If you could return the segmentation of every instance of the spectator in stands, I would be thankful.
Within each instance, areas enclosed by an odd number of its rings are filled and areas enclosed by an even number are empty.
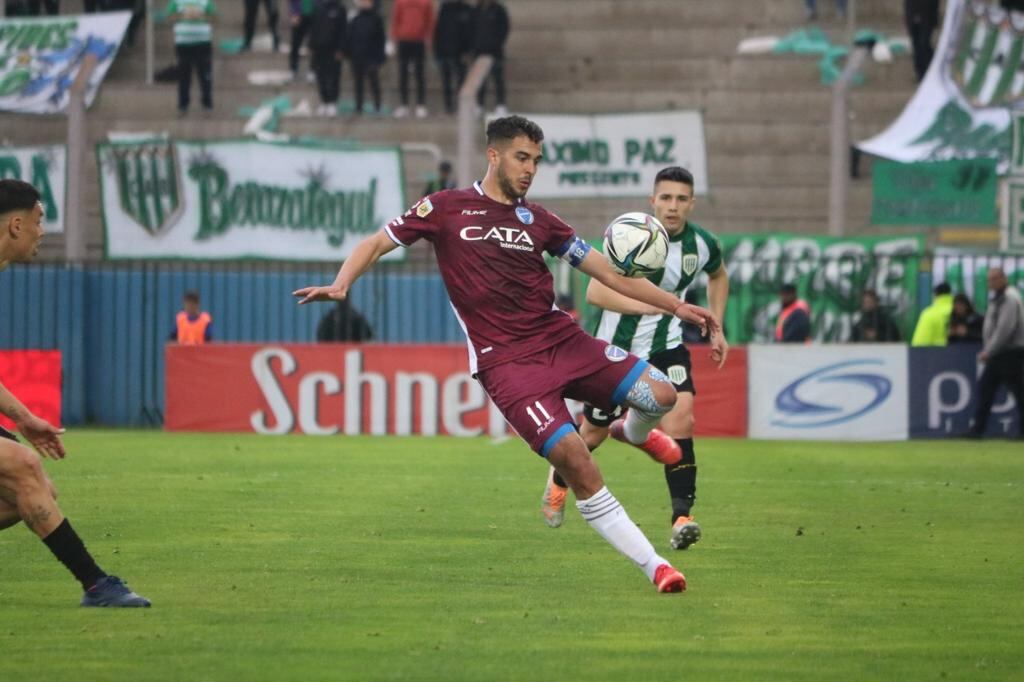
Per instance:
[[[449,189],[453,189],[457,186],[455,180],[452,176],[452,166],[450,162],[444,160],[439,163],[437,176],[428,181],[424,189],[423,196],[427,196],[436,192]]]
[[[932,39],[934,32],[938,25],[939,13],[939,0],[904,0],[905,23],[910,40],[913,56],[914,68],[918,82],[924,79],[934,53]]]
[[[317,326],[316,336],[317,342],[363,342],[372,339],[372,329],[362,314],[351,305],[347,298],[336,302],[332,309],[322,317]],[[367,0],[371,5],[374,0]]]
[[[934,297],[932,303],[921,312],[911,342],[911,346],[946,346],[948,342],[949,323],[953,304],[950,284],[940,283],[934,289]]]
[[[992,293],[984,320],[983,339],[984,345],[977,359],[986,365],[977,381],[978,399],[970,436],[980,438],[985,432],[996,392],[1000,385],[1005,385],[1015,398],[1018,412],[1018,439],[1024,438],[1024,302],[1018,289],[1010,285],[1005,272],[1000,268],[991,268],[987,275],[988,288]]]
[[[358,12],[352,20],[348,29],[348,55],[351,61],[355,87],[355,114],[360,115],[364,109],[364,82],[368,79],[373,100],[374,113],[379,113],[381,106],[381,96],[379,74],[380,67],[385,60],[385,47],[386,39],[383,21],[375,5],[374,0],[358,0]]]
[[[948,338],[948,344],[967,343],[975,344],[981,343],[984,318],[976,312],[969,298],[962,292],[953,297],[953,302],[949,325]]]
[[[1004,9],[1009,11],[1024,12],[1024,0],[1000,0],[1000,6]]]
[[[6,0],[5,5],[5,10],[6,16],[16,17],[17,16],[37,16],[41,14],[44,8],[47,15],[54,15],[59,14],[59,0]]]
[[[212,88],[212,32],[211,19],[215,14],[213,0],[171,0],[163,16],[174,20],[174,39],[178,65],[178,101],[179,115],[184,116],[189,108],[192,73],[193,69],[196,71],[200,87],[202,105],[207,112],[213,110]]]
[[[309,39],[312,56],[311,62],[316,76],[321,102],[319,113],[326,116],[337,116],[337,107],[340,90],[341,71],[343,52],[346,48],[347,12],[339,0],[316,0],[313,22]]]
[[[105,9],[115,11],[119,10],[132,12],[132,16],[126,31],[124,43],[130,47],[135,45],[135,37],[138,27],[142,22],[145,17],[146,7],[146,0],[105,0],[107,5]]]
[[[291,28],[291,43],[289,55],[289,66],[293,80],[297,78],[300,52],[302,45],[312,25],[315,4],[315,0],[289,0],[289,13]],[[312,68],[307,77],[312,80],[313,75]]]
[[[177,313],[174,328],[169,339],[183,345],[202,345],[212,340],[212,318],[209,313],[201,311],[199,294],[194,291],[187,291],[183,297],[183,310]]]
[[[817,7],[816,0],[805,0],[806,17],[808,21],[814,21],[818,19]],[[847,15],[847,0],[836,0],[836,14],[839,19],[845,19]]]
[[[397,43],[398,53],[399,83],[401,104],[394,112],[395,117],[400,118],[409,115],[409,92],[408,73],[410,66],[415,70],[417,103],[415,110],[416,117],[421,119],[428,117],[428,111],[425,105],[425,84],[424,63],[427,43],[432,40],[434,25],[434,12],[432,0],[395,0],[392,12],[390,26],[390,38]]]
[[[851,334],[850,342],[901,342],[901,335],[898,328],[887,313],[879,307],[879,299],[877,293],[874,289],[865,289],[862,295],[862,302],[858,321],[854,324]]]
[[[471,47],[474,14],[473,9],[465,0],[443,0],[439,12],[434,35],[434,53],[441,72],[442,79],[445,109],[448,114],[454,114],[456,106],[455,97],[465,78],[466,72],[465,58]]]
[[[781,308],[775,331],[775,343],[806,343],[810,341],[811,329],[810,309],[807,303],[798,298],[796,286],[786,283],[780,289],[780,298]]]
[[[273,51],[278,52],[279,46],[278,20],[279,16],[277,0],[245,0],[244,29],[244,37],[242,51],[251,50],[251,44],[254,37],[258,10],[261,3],[264,5],[267,18],[268,27],[271,32]]]
[[[475,11],[472,50],[474,57],[485,55],[493,57],[493,64],[488,78],[494,82],[496,98],[494,116],[501,117],[507,115],[504,73],[504,47],[508,37],[510,26],[507,11],[498,0],[479,0]],[[483,110],[487,87],[486,80],[478,93],[478,104]]]

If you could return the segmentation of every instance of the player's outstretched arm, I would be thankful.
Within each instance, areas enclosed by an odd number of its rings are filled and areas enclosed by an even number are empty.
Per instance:
[[[720,333],[720,323],[710,311],[704,308],[685,303],[672,294],[661,289],[648,280],[641,278],[627,278],[615,272],[608,263],[604,256],[591,249],[580,264],[579,269],[586,274],[599,281],[609,288],[627,297],[653,306],[664,312],[675,315],[684,321],[698,325],[707,333]]]
[[[725,312],[729,289],[729,283],[727,271],[723,263],[718,270],[709,275],[708,288],[708,302],[711,310],[718,320],[723,320]],[[729,348],[723,329],[711,336],[711,359],[718,364],[719,369],[724,366]]]
[[[344,261],[334,282],[330,285],[304,287],[293,292],[293,296],[299,298],[299,305],[317,301],[342,300],[346,298],[349,288],[359,277],[367,271],[385,254],[395,249],[398,245],[387,234],[383,229],[359,243],[348,258]]]
[[[34,415],[5,387],[0,383],[0,411],[14,422],[18,430],[37,450],[40,454],[55,459],[63,459],[66,453],[59,436],[65,431],[52,425],[48,422]]]
[[[662,309],[624,296],[606,286],[596,279],[591,279],[587,289],[586,296],[587,302],[608,311],[631,315],[658,315],[666,313]]]

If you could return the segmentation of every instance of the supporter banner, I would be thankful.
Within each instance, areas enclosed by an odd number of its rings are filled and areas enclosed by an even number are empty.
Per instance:
[[[1010,109],[1024,105],[1024,81],[1016,75],[1024,67],[1021,41],[1024,36],[1024,15],[1008,12],[985,0],[947,0],[944,23],[930,69],[914,96],[894,123],[879,135],[858,145],[862,150],[881,157],[904,162],[982,157],[998,158],[1002,173],[1009,166],[1011,152]]]
[[[981,254],[965,250],[947,247],[938,247],[935,252],[932,261],[932,281],[936,284],[943,282],[949,283],[954,293],[964,293],[971,299],[976,309],[981,313],[986,309],[989,293],[987,287],[987,277],[989,269],[993,267],[1001,267],[1007,275],[1009,282],[1024,291],[1024,255],[1013,255],[1002,253],[985,253]]]
[[[335,434],[501,436],[508,434],[506,422],[468,371],[466,349],[464,345],[238,344],[213,344],[196,347],[168,345],[166,349],[166,394],[165,425],[168,430],[252,432],[267,434],[302,433],[324,435]],[[698,435],[744,435],[746,431],[746,356],[743,348],[732,348],[725,368],[719,371],[709,360],[706,346],[693,348],[694,371],[698,389],[695,411]],[[224,386],[231,386],[231,400],[224,400]]]
[[[359,241],[405,211],[400,150],[394,147],[360,148],[322,144],[282,144],[245,140],[223,141],[174,141],[161,139],[140,142],[104,143],[97,146],[107,258],[261,259],[343,261]],[[404,249],[395,249],[384,258],[395,260],[404,258]]]
[[[0,148],[0,179],[12,178],[30,182],[40,191],[45,212],[45,229],[47,233],[60,233],[64,232],[66,188],[66,148],[60,145]]]
[[[901,344],[825,345],[749,346],[749,434],[750,438],[828,440],[905,440],[908,436],[907,347]]]
[[[69,100],[69,91],[86,57],[92,54],[98,61],[90,77],[85,95],[86,106],[90,106],[107,71],[113,62],[132,14],[125,11],[79,15],[61,15],[43,18],[28,18],[14,17],[0,20],[0,110],[23,113],[48,114],[64,112]]]
[[[1024,176],[1011,176],[1004,185],[1002,207],[1002,224],[1001,228],[1002,234],[1002,244],[1005,249],[1024,253]]]
[[[924,246],[920,237],[879,238],[830,238],[778,234],[773,235],[721,235],[721,243],[732,290],[725,317],[726,334],[732,343],[769,342],[773,339],[776,320],[780,309],[779,290],[784,283],[796,284],[800,296],[811,305],[813,338],[822,341],[848,341],[860,305],[862,291],[873,287],[878,293],[882,307],[897,320],[902,320],[907,312],[914,309],[917,292],[918,258]]]
[[[996,200],[997,180],[995,159],[968,159],[906,164],[880,160],[873,164],[873,193],[871,223],[887,225],[994,225],[996,221]]]
[[[943,348],[909,348],[910,394],[915,397],[910,404],[910,437],[917,438],[953,437],[966,433],[971,426],[977,399],[976,379],[982,369],[975,358],[981,346],[969,345],[956,345]],[[1008,436],[1018,433],[1016,402],[1001,386],[996,396],[986,433],[992,436]]]
[[[35,415],[57,426],[61,425],[62,375],[61,352],[57,350],[1,350],[0,355],[0,381],[12,393]],[[0,426],[12,430],[16,428],[6,416],[0,415]]]
[[[560,115],[528,114],[528,118],[536,122],[544,131],[543,153],[544,163],[530,190],[531,199],[574,197],[645,197],[650,195],[656,173],[667,166],[683,166],[694,174],[696,195],[708,194],[707,164],[702,114],[698,111],[672,111],[673,112],[610,115]]]

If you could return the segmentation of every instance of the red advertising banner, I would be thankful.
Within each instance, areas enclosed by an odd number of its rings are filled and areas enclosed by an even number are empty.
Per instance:
[[[725,366],[721,369],[709,358],[710,347],[701,345],[688,346],[691,354],[692,372],[696,393],[694,405],[695,436],[747,436],[747,402],[748,398],[747,383],[747,353],[745,347],[730,347]]]
[[[165,426],[168,430],[254,432],[268,434],[302,433],[325,435],[336,434],[502,436],[509,432],[505,421],[469,373],[466,347],[461,345],[255,344],[212,344],[200,346],[167,345]],[[726,369],[719,371],[706,358],[707,350],[698,348],[694,356],[698,377],[697,420],[698,434],[743,435],[746,429],[746,364],[743,350],[733,349]]]
[[[62,367],[60,350],[2,350],[0,354],[0,382],[24,404],[32,413],[54,425],[60,426],[61,411]],[[12,422],[0,414],[0,425],[10,430],[14,429]]]

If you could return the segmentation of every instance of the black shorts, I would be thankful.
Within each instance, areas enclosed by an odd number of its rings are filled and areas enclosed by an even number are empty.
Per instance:
[[[4,428],[4,427],[0,426],[0,437],[5,438],[11,440],[15,442],[20,442],[16,435]]]
[[[681,345],[675,348],[653,355],[648,359],[649,363],[667,375],[678,393],[689,393],[697,395],[691,373],[691,359],[689,350],[685,346]],[[593,425],[601,427],[607,427],[624,413],[626,407],[620,406],[608,413],[586,404],[583,411],[585,419]]]

